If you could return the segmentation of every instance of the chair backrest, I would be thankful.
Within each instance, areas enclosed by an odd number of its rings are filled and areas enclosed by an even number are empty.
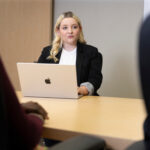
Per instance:
[[[126,150],[146,150],[144,141],[143,140],[141,141],[135,142],[135,143],[129,146]]]

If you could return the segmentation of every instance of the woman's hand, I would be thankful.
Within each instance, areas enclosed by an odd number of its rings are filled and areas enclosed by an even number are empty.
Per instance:
[[[48,119],[48,114],[44,108],[39,104],[36,102],[28,101],[30,102],[23,103],[21,104],[26,113],[28,114],[32,113],[31,114],[33,113],[38,114],[42,116],[44,120],[47,119]]]
[[[79,87],[78,88],[78,94],[80,94],[86,96],[84,95],[88,95],[88,93],[89,93],[87,88],[85,86],[81,86]]]

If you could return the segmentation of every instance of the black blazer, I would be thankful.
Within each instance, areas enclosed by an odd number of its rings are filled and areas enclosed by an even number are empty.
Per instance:
[[[86,82],[90,82],[94,87],[94,94],[92,95],[99,95],[95,92],[99,89],[102,82],[102,79],[103,77],[101,72],[102,68],[102,57],[101,53],[98,52],[97,48],[94,47],[89,45],[83,44],[82,44],[78,42],[77,45],[77,55],[76,64],[77,78],[78,86],[80,86],[80,84]],[[55,62],[54,61],[53,59],[47,59],[48,55],[49,56],[51,48],[51,46],[46,46],[48,47],[43,48],[41,55],[38,60],[38,63],[55,63]],[[62,49],[61,48],[59,52],[56,56],[60,61],[60,57],[61,55]],[[56,62],[57,63],[59,63],[59,61],[58,62]]]

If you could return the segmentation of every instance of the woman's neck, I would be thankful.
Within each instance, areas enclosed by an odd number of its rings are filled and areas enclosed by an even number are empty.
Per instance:
[[[68,51],[71,51],[73,50],[78,46],[76,45],[63,44],[63,48]]]

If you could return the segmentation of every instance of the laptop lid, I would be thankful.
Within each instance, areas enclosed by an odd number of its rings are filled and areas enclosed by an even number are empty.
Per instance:
[[[33,63],[17,63],[17,66],[20,83],[23,96],[38,97],[44,97],[63,98],[79,98],[77,91],[77,85],[76,70],[76,66],[74,65],[65,65],[53,64]]]

